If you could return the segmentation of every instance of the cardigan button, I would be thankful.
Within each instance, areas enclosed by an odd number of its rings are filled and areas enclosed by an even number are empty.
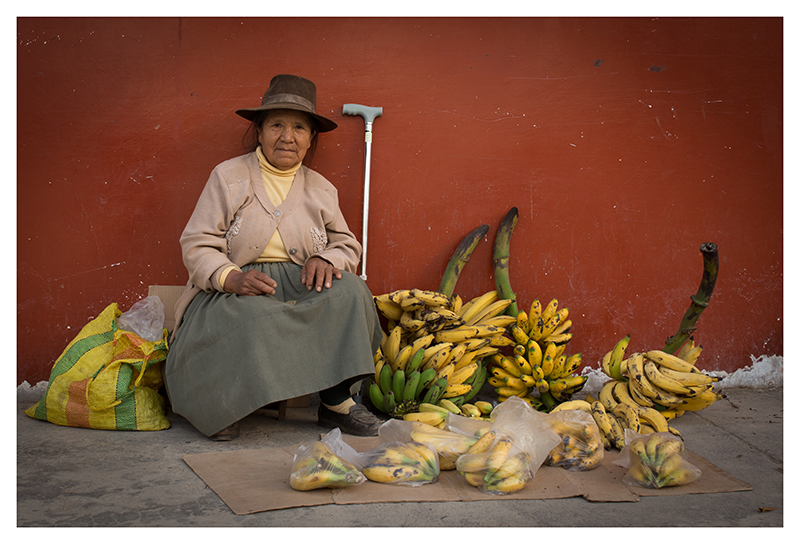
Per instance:
[[[277,210],[273,213],[277,216],[279,216],[281,214],[280,210]]]
[[[297,253],[297,249],[296,248],[292,248],[289,250],[289,254],[291,255],[295,255]]]

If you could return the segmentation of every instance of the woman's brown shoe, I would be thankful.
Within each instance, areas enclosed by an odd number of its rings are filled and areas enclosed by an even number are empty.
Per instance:
[[[353,405],[350,409],[348,414],[342,414],[331,410],[321,404],[318,413],[318,422],[320,426],[331,427],[339,427],[342,433],[359,436],[377,436],[379,429],[383,422],[368,410],[364,405],[360,404]]]

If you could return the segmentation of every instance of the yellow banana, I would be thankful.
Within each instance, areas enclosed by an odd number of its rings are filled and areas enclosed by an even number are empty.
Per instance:
[[[496,353],[492,358],[492,363],[514,377],[519,378],[522,373],[521,369],[516,364],[513,360],[506,356],[500,353]]]
[[[450,306],[452,310],[456,313],[460,315],[461,311],[461,308],[463,304],[463,299],[459,295],[454,293],[450,298]]]
[[[652,427],[655,432],[668,432],[668,423],[665,417],[657,409],[641,406],[637,406],[636,409],[640,422],[644,421]]]
[[[615,386],[618,381],[613,379],[605,382],[598,393],[599,400],[609,414],[618,403],[614,397],[612,392]]]
[[[445,417],[449,411],[449,410],[443,406],[437,405],[430,403],[420,403],[418,410],[420,413],[425,412],[437,412],[443,414]]]
[[[605,436],[610,446],[613,436],[613,432],[611,423],[603,405],[598,401],[594,401],[590,403],[591,410],[590,412],[598,427],[602,436]]]
[[[473,362],[466,366],[458,369],[455,368],[455,364],[453,363],[454,370],[452,375],[448,380],[448,384],[462,384],[472,376],[478,369],[478,364]]]
[[[689,350],[683,358],[686,362],[692,365],[696,365],[696,363],[700,356],[704,348],[700,345],[698,345]]]
[[[531,340],[526,344],[527,357],[531,366],[532,367],[541,366],[543,355],[541,347],[538,342]]]
[[[393,367],[393,371],[397,370],[393,365],[396,359],[400,349],[400,344],[403,332],[402,326],[396,325],[387,336],[385,345],[381,346],[384,353]]]
[[[526,313],[523,309],[519,309],[516,319],[516,324],[526,336],[530,328],[527,311]]]
[[[444,294],[436,291],[417,289],[411,289],[410,294],[418,299],[423,301],[427,307],[448,307],[452,304],[450,298]]]
[[[484,310],[498,299],[498,294],[496,290],[492,290],[472,299],[464,304],[462,307],[461,317],[467,323],[477,314]]]
[[[470,392],[472,387],[470,384],[455,384],[453,385],[447,385],[443,394],[441,398],[451,398],[466,394]]]
[[[564,402],[563,402],[555,406],[550,412],[552,414],[560,411],[569,410],[580,410],[585,412],[590,413],[592,409],[591,404],[584,400],[579,399],[576,399]]]
[[[428,411],[424,412],[410,412],[403,415],[403,419],[406,421],[415,421],[429,425],[433,427],[437,427],[444,422],[446,414],[436,411]]]
[[[618,419],[612,413],[606,412],[608,420],[611,425],[611,436],[610,441],[614,448],[621,450],[625,447],[625,436],[623,427]]]
[[[608,351],[601,359],[601,368],[604,374],[611,377],[610,363],[611,359],[612,351]]]
[[[437,331],[434,336],[434,341],[438,343],[458,343],[463,342],[478,336],[479,330],[476,326],[461,325],[461,326],[449,329],[445,329]]]
[[[527,358],[522,355],[514,353],[513,357],[513,361],[515,365],[519,368],[522,374],[532,375],[532,368]]]
[[[425,321],[416,319],[413,312],[404,311],[399,320],[399,323],[406,331],[413,332],[419,331],[421,329],[426,325]]]
[[[548,343],[544,349],[542,361],[541,366],[545,377],[550,376],[555,360],[558,347],[553,343]]]
[[[666,367],[681,372],[699,372],[699,370],[692,364],[673,355],[660,350],[652,350],[645,353],[645,358],[656,363],[660,366]]]
[[[638,433],[641,431],[640,426],[640,420],[638,414],[633,407],[624,403],[619,403],[614,406],[611,412],[613,415],[623,422],[623,426]]]
[[[516,323],[516,318],[512,316],[506,315],[498,315],[493,317],[480,320],[479,324],[491,325],[499,327],[505,329],[511,325]]]
[[[708,385],[718,381],[718,378],[710,376],[701,372],[681,372],[673,370],[667,367],[662,367],[658,369],[664,376],[673,379],[689,387],[700,385]]]
[[[491,478],[500,468],[504,464],[510,453],[513,443],[510,437],[506,436],[499,436],[493,445],[487,461],[487,469],[486,478]]]
[[[542,307],[541,302],[538,298],[533,300],[529,311],[528,312],[528,318],[530,324],[532,321],[541,318],[542,314]]]
[[[620,380],[622,377],[620,370],[621,363],[625,358],[625,354],[631,338],[630,333],[617,342],[611,353],[611,357],[608,364],[610,372],[610,376],[615,379]]]
[[[630,395],[629,391],[628,382],[617,381],[614,385],[612,392],[615,399],[619,402],[625,403],[635,409],[639,405],[637,401]]]
[[[503,313],[514,301],[513,299],[498,299],[496,300],[474,315],[469,319],[465,319],[465,324],[475,324],[484,322],[489,319],[496,317]],[[517,322],[514,316],[513,323]],[[504,327],[509,325],[511,322],[508,322]]]
[[[442,379],[442,378],[448,381],[448,383],[455,370],[454,371],[455,365],[452,363],[444,365],[441,369],[438,369],[435,380]]]
[[[467,451],[468,454],[481,454],[489,451],[497,436],[496,431],[490,429],[483,433],[478,439]]]
[[[388,295],[381,295],[374,298],[378,310],[388,319],[392,321],[399,321],[405,311],[399,305],[389,300]]]
[[[565,377],[571,375],[579,369],[582,364],[582,355],[579,353],[577,353],[567,357],[561,377]]]
[[[500,396],[508,397],[513,396],[523,397],[527,395],[530,389],[526,387],[519,388],[505,387],[496,387],[495,392]]]
[[[565,367],[567,357],[562,354],[555,359],[553,366],[549,374],[544,377],[548,378],[556,378],[560,377]]]
[[[564,316],[559,324],[553,332],[552,335],[558,335],[565,334],[569,332],[571,328],[573,323],[571,319],[569,319]],[[568,314],[568,309],[567,312]]]
[[[654,385],[668,392],[679,395],[693,395],[693,391],[679,381],[668,377],[661,373],[655,363],[651,361],[647,361],[644,366],[645,374],[648,380]]]
[[[645,407],[654,407],[654,403],[652,399],[646,396],[641,390],[638,384],[635,380],[631,379],[630,378],[627,384],[628,388],[628,392],[638,405]]]
[[[474,404],[468,403],[464,403],[461,407],[461,414],[467,417],[474,418],[478,418],[482,417],[482,412]]]
[[[481,411],[482,415],[490,415],[494,407],[490,402],[486,401],[473,401],[474,405]]]
[[[699,394],[691,398],[685,399],[685,402],[679,408],[680,410],[691,411],[698,411],[708,407],[715,402],[724,398],[724,394],[716,392],[712,389]]]
[[[446,359],[452,349],[453,345],[452,343],[437,343],[426,348],[424,354],[420,368],[422,369],[429,368],[435,368]],[[436,360],[432,363],[432,361],[435,356]]]
[[[555,315],[558,309],[558,300],[554,298],[549,301],[549,302],[541,311],[540,317],[546,322],[554,315]]]
[[[392,367],[396,369],[401,369],[405,370],[406,366],[412,355],[412,346],[409,344],[400,349],[397,356],[394,361]]]

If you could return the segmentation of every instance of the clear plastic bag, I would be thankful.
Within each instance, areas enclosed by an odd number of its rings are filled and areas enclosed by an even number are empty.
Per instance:
[[[479,438],[474,435],[469,435],[445,429],[439,429],[426,424],[415,421],[408,421],[393,419],[383,424],[379,430],[379,438],[381,442],[408,442],[415,441],[429,445],[438,454],[439,470],[451,470],[455,468],[457,458],[468,450]]]
[[[150,342],[158,341],[164,337],[164,332],[163,328],[165,320],[165,311],[163,303],[159,297],[155,295],[151,295],[132,305],[130,309],[119,316],[116,320],[116,324],[120,329],[131,332]]]
[[[701,470],[689,462],[686,457],[686,450],[682,439],[668,432],[660,432],[642,435],[626,429],[625,438],[626,445],[620,453],[619,457],[615,464],[629,468],[623,479],[624,484],[650,488],[659,488],[663,487],[685,485],[698,479],[702,474]]]
[[[337,427],[320,440],[300,446],[294,457],[290,477],[290,485],[294,490],[303,491],[325,488],[342,488],[361,484],[365,482],[366,478],[355,465],[335,453],[334,450],[343,451],[343,446],[353,449],[341,440],[341,432]]]
[[[437,482],[439,478],[440,471],[438,457],[436,450],[428,444],[412,440],[410,441],[388,441],[359,455],[362,467],[361,471],[367,479],[375,482],[399,485],[406,485],[414,487]]]
[[[464,454],[459,457],[456,463],[456,470],[472,485],[489,494],[507,494],[521,490],[532,479],[551,451],[559,442],[559,438],[547,420],[546,415],[539,413],[519,397],[511,397],[494,409],[490,426],[483,431],[478,441]],[[458,428],[466,423],[455,418],[447,424]]]
[[[551,450],[546,461],[546,465],[559,467],[572,471],[581,471],[590,470],[599,466],[604,457],[604,448],[599,429],[592,415],[581,410],[565,410],[547,415],[548,421],[559,436],[561,442]]]

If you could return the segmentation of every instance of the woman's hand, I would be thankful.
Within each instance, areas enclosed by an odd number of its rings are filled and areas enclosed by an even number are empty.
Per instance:
[[[225,292],[248,296],[269,295],[274,295],[277,284],[271,277],[257,270],[251,269],[246,272],[242,272],[237,270],[232,270],[225,279],[224,286]]]
[[[340,270],[327,261],[319,257],[311,257],[305,264],[301,272],[301,282],[306,286],[309,291],[314,288],[319,292],[323,291],[321,287],[330,288],[334,277],[341,280],[342,275]]]

